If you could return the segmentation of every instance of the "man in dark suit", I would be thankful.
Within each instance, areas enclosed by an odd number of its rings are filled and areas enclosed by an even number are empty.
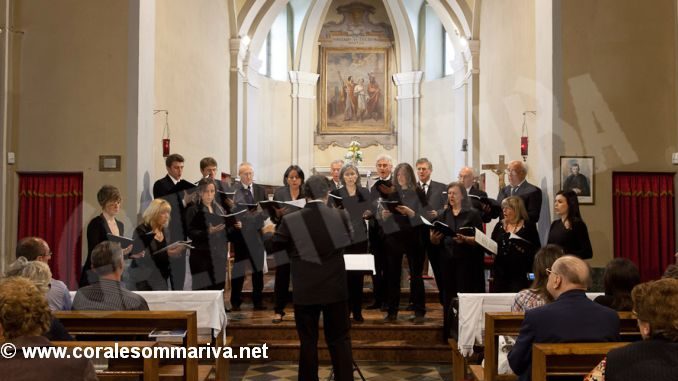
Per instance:
[[[185,191],[194,188],[195,185],[183,179],[184,159],[181,154],[171,154],[166,159],[166,163],[167,175],[154,183],[153,190],[153,194],[154,198],[163,198],[170,204],[171,208],[169,228],[169,238],[168,243],[185,240],[187,236],[186,231],[186,223],[184,219],[185,206],[184,201],[185,195]],[[171,280],[173,290],[183,290],[183,286],[186,268],[186,259],[184,254],[170,257],[170,268],[172,273]]]
[[[217,177],[218,169],[217,170],[218,165],[216,160],[212,157],[206,157],[200,160],[200,171],[204,179],[205,177],[214,180],[216,187],[215,201],[224,209],[225,213],[229,214],[233,212],[233,195],[229,196],[226,194],[234,192],[231,188]]]
[[[328,180],[323,175],[313,175],[303,185],[303,190],[307,200],[306,206],[299,211],[290,213],[284,216],[274,235],[267,240],[267,248],[272,252],[286,250],[290,258],[292,280],[295,322],[300,341],[299,380],[318,380],[318,336],[319,316],[322,311],[324,320],[324,332],[336,380],[343,381],[353,380],[353,364],[350,336],[350,326],[347,299],[347,278],[343,255],[344,248],[351,244],[352,228],[348,213],[341,209],[326,207],[329,190]],[[267,233],[272,231],[271,226],[264,229]]]
[[[459,173],[459,180],[463,185],[474,209],[478,210],[481,214],[482,220],[484,223],[488,223],[493,219],[498,217],[501,213],[501,209],[495,200],[488,199],[487,193],[474,186],[475,174],[472,168],[468,167],[463,167]]]
[[[331,186],[330,191],[336,190],[342,187],[341,179],[340,178],[340,174],[341,170],[344,165],[344,161],[340,159],[335,160],[330,163]]]
[[[254,310],[266,310],[262,302],[263,282],[263,269],[265,258],[264,245],[259,231],[264,225],[265,216],[261,210],[254,209],[253,205],[261,201],[267,200],[266,190],[263,186],[253,183],[254,173],[253,167],[249,162],[244,162],[239,165],[238,172],[240,182],[237,186],[234,198],[236,211],[247,209],[251,209],[239,217],[240,228],[233,230],[229,235],[235,254],[235,258],[232,272],[231,293],[232,310],[236,311],[240,309],[242,290],[247,269],[251,268],[253,291],[252,295]]]
[[[423,210],[426,211],[424,217],[431,221],[435,220],[438,216],[438,212],[442,210],[447,199],[446,194],[446,184],[431,180],[432,168],[432,163],[426,158],[421,158],[416,161],[417,181],[418,190],[425,195]],[[440,251],[438,246],[432,245],[430,241],[429,228],[421,224],[419,229],[424,250],[433,270],[435,281],[439,291],[443,289],[442,280],[442,274],[440,266]],[[443,304],[443,294],[439,292],[440,303]]]
[[[531,222],[537,223],[540,215],[542,199],[542,190],[526,181],[527,169],[525,165],[522,161],[516,160],[510,162],[507,169],[508,173],[509,184],[500,191],[497,197],[497,201],[500,205],[504,198],[512,196],[520,196],[524,203]]]
[[[521,381],[531,380],[532,344],[537,343],[580,342],[610,342],[619,340],[619,319],[616,311],[591,301],[585,293],[590,280],[590,270],[587,264],[578,257],[567,255],[556,260],[551,269],[548,269],[547,291],[555,298],[553,302],[544,306],[527,311],[517,339],[508,357],[510,367],[519,377]]]

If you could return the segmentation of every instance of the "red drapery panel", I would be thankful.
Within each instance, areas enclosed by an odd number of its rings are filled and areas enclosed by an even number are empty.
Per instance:
[[[19,192],[18,229],[18,239],[30,236],[36,236],[44,239],[50,245],[53,255],[49,264],[54,278],[63,281],[71,289],[77,289],[79,275],[81,268],[81,242],[83,187],[83,178],[81,173],[41,173],[20,173]]]
[[[672,263],[675,249],[674,188],[673,173],[622,173],[613,173],[613,209],[614,231],[614,251],[615,257],[628,258],[638,265],[642,281],[646,281],[659,278],[667,266]]]

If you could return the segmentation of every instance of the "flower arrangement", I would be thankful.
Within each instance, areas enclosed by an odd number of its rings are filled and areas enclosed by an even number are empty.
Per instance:
[[[351,161],[353,165],[357,166],[363,161],[362,152],[360,149],[360,143],[354,140],[349,143],[348,151],[344,156],[344,158]]]

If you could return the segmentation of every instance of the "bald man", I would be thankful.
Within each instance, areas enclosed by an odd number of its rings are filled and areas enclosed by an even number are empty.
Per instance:
[[[520,381],[531,380],[532,343],[583,342],[604,342],[619,341],[619,320],[617,312],[607,307],[598,304],[590,300],[585,293],[590,282],[590,270],[588,264],[578,257],[567,255],[556,260],[551,269],[546,269],[548,273],[547,290],[555,300],[544,306],[527,311],[518,337],[508,357],[510,367],[519,377]]]
[[[514,160],[509,163],[507,168],[509,184],[500,191],[497,197],[497,201],[500,206],[503,199],[512,196],[519,196],[523,201],[529,217],[530,222],[537,223],[540,215],[542,199],[542,193],[541,189],[526,181],[527,167],[522,161]]]
[[[469,167],[464,167],[460,170],[458,178],[465,188],[473,207],[481,213],[482,221],[486,224],[501,214],[501,209],[495,200],[489,199],[487,193],[474,186],[475,173],[473,169]],[[485,199],[488,203],[481,202],[481,199]]]

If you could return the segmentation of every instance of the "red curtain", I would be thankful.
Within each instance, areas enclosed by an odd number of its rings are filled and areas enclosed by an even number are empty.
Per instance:
[[[19,173],[19,180],[18,240],[31,235],[45,239],[53,253],[50,263],[53,278],[61,280],[71,289],[77,289],[79,275],[81,268],[81,242],[83,187],[83,177],[81,173],[41,173]]]
[[[613,209],[614,231],[614,256],[628,258],[638,265],[642,281],[646,281],[659,278],[667,266],[674,261],[675,241],[674,198],[674,173],[626,173],[613,173]]]

